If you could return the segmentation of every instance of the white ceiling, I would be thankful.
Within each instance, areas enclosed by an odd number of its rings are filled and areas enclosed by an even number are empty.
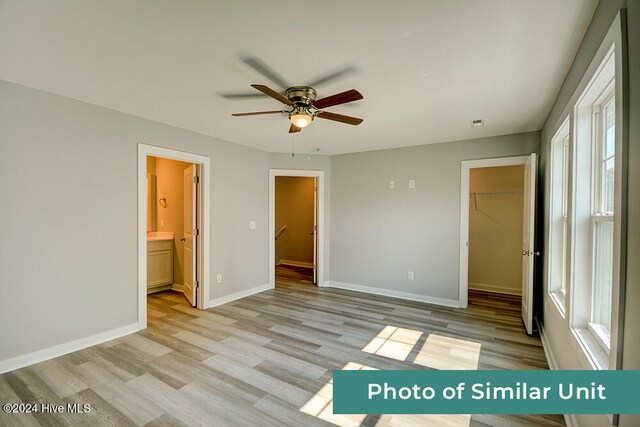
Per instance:
[[[280,109],[281,105],[268,97],[226,100],[220,93],[251,92],[250,83],[279,87],[242,61],[244,55],[260,59],[293,85],[306,84],[324,75],[351,66],[358,70],[334,82],[316,87],[321,97],[356,87],[364,96],[364,100],[327,110],[365,118],[359,127],[318,119],[294,139],[298,152],[312,152],[319,147],[332,154],[441,142],[537,130],[541,128],[595,8],[597,0],[468,0],[394,1],[350,0],[296,1],[272,0],[166,1],[154,0],[66,1],[2,0],[0,4],[0,79],[10,81],[268,151],[287,152],[292,146],[285,116],[230,117],[232,112]],[[486,120],[485,127],[471,128],[469,121],[478,118]]]

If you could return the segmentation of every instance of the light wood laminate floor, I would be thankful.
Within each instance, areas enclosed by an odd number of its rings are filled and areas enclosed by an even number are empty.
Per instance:
[[[319,289],[309,282],[306,272],[278,266],[277,288],[205,311],[192,309],[180,293],[168,291],[148,296],[148,329],[131,335],[0,376],[0,402],[7,403],[91,404],[91,412],[79,414],[64,413],[0,414],[0,425],[123,425],[299,426],[340,425],[391,426],[395,425],[502,426],[531,425],[564,426],[563,416],[500,416],[496,415],[450,416],[334,416],[331,412],[331,376],[336,369],[548,369],[540,340],[526,335],[519,316],[519,301],[511,297],[498,296],[490,299],[480,293],[471,293],[469,309],[455,309],[334,289]],[[452,350],[460,350],[461,357],[446,357]]]

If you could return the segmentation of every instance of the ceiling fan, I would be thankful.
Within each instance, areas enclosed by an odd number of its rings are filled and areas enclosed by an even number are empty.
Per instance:
[[[363,99],[363,96],[357,90],[353,89],[320,99],[316,99],[317,95],[317,91],[312,87],[308,86],[293,86],[286,89],[285,96],[264,85],[253,84],[252,87],[265,94],[286,105],[290,109],[284,110],[262,111],[257,112],[235,113],[231,116],[239,117],[256,115],[275,114],[287,114],[291,122],[289,133],[295,133],[299,132],[310,124],[316,117],[353,125],[358,125],[363,122],[363,119],[325,111],[323,109],[329,107],[347,103]]]

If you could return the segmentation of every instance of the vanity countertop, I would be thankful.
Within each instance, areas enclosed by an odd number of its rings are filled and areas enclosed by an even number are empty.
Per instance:
[[[174,233],[172,232],[162,232],[156,231],[154,232],[147,232],[147,241],[160,241],[173,240],[174,238]]]

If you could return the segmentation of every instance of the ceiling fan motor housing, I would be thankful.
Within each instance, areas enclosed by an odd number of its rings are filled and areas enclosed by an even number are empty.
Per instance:
[[[312,105],[310,104],[316,100],[317,94],[316,90],[314,88],[307,86],[294,86],[286,89],[286,96],[290,101],[299,106],[303,106],[308,107]]]

